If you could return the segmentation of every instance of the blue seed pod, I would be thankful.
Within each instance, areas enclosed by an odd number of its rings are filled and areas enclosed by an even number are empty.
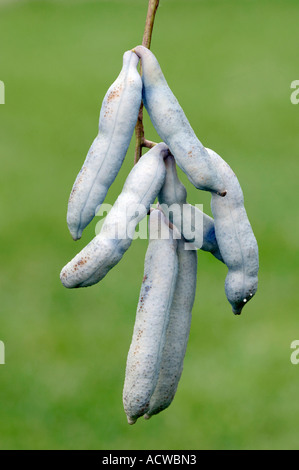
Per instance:
[[[253,296],[257,290],[258,280],[259,259],[257,242],[248,219],[244,204],[243,192],[236,176],[230,167],[220,156],[210,149],[207,149],[219,170],[227,191],[225,198],[212,194],[211,207],[214,218],[216,236],[221,254],[228,269],[225,285],[225,289],[226,295],[231,305],[234,314],[240,314],[244,306]]]
[[[187,241],[191,241],[196,248],[210,252],[218,259],[223,262],[216,238],[214,223],[213,219],[195,207],[187,203],[187,193],[186,189],[179,179],[177,174],[174,156],[170,155],[165,159],[166,173],[165,181],[158,196],[159,202],[163,211],[169,219],[178,229]]]
[[[190,332],[192,312],[195,297],[197,273],[197,254],[195,250],[185,250],[185,241],[182,239],[178,241],[178,272],[172,304],[170,309],[168,326],[166,332],[165,344],[163,350],[159,375],[156,387],[150,400],[150,404],[145,417],[147,419],[165,409],[170,405],[174,398],[183,369],[183,364]]]
[[[99,132],[90,149],[75,182],[68,202],[67,223],[71,234],[74,240],[81,238],[83,230],[91,221],[105,198],[109,188],[117,176],[128,149],[136,123],[141,102],[142,88],[142,81],[137,70],[138,56],[131,51],[126,51],[123,57],[123,67],[118,77],[108,90],[102,104],[99,122]]]
[[[170,311],[176,283],[178,267],[177,245],[163,213],[159,210],[155,210],[150,213],[149,228],[150,235],[148,248],[145,259],[144,276],[140,294],[132,340],[127,359],[125,380],[123,392],[123,405],[129,424],[134,424],[139,417],[144,415],[147,411],[158,380],[169,318]]]
[[[166,171],[163,159],[169,152],[168,148],[164,143],[160,143],[145,154],[133,168],[128,176],[121,193],[106,218],[100,233],[78,254],[61,270],[60,278],[62,283],[66,288],[86,287],[97,283],[118,263],[131,244],[137,224],[145,217],[163,185]]]

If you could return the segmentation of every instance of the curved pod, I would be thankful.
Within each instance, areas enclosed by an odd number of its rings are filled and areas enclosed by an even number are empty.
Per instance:
[[[109,270],[117,264],[131,244],[137,224],[143,219],[160,190],[164,181],[166,172],[163,159],[168,153],[168,148],[164,143],[160,143],[144,155],[133,168],[128,176],[121,193],[106,218],[100,233],[78,254],[62,269],[60,276],[62,284],[67,288],[84,287],[92,285],[98,282],[107,274]]]
[[[136,46],[133,51],[141,58],[142,67],[143,97],[143,101],[152,122],[161,139],[167,144],[177,163],[186,174],[195,187],[199,189],[216,192],[225,196],[225,190],[219,177],[218,172],[210,158],[208,152],[196,136],[184,112],[169,87],[156,58],[152,52],[143,46]]]
[[[158,196],[159,202],[163,211],[169,219],[177,228],[186,240],[192,242],[195,247],[204,251],[210,252],[218,259],[223,262],[216,238],[214,223],[213,219],[195,207],[186,202],[187,192],[184,186],[179,179],[177,174],[174,156],[170,155],[165,159],[166,173],[165,181]]]
[[[178,274],[172,303],[169,316],[169,321],[166,333],[165,345],[163,350],[160,371],[158,381],[154,392],[150,400],[150,404],[145,419],[160,412],[168,407],[172,402],[176,392],[183,369],[183,363],[188,342],[191,323],[192,311],[195,297],[197,273],[197,255],[196,251],[184,250],[185,241],[182,239],[178,241]]]
[[[212,196],[211,207],[214,218],[215,231],[220,251],[224,261],[228,268],[228,272],[225,283],[225,289],[226,295],[231,305],[234,314],[240,314],[244,306],[253,296],[257,290],[258,280],[259,259],[257,242],[248,219],[244,204],[243,192],[236,176],[227,163],[214,151],[207,149],[211,157],[221,172],[221,176],[227,189],[226,197],[222,198],[214,194]]]
[[[127,359],[125,380],[123,392],[123,405],[129,424],[134,424],[138,418],[147,412],[151,397],[155,389],[158,380],[163,349],[165,343],[166,331],[169,320],[169,313],[172,302],[177,275],[178,264],[177,251],[177,243],[162,212],[158,210],[153,210],[150,215],[150,238],[145,260],[144,275],[137,310],[133,336]]]
[[[126,51],[123,57],[123,67],[118,77],[108,90],[104,98],[101,109],[99,121],[99,132],[92,145],[81,169],[73,186],[68,203],[67,222],[72,237],[76,240],[80,238],[84,229],[94,217],[99,206],[104,200],[109,188],[115,179],[123,162],[129,146],[137,119],[141,102],[142,84],[140,76],[137,70],[138,56],[131,51]]]

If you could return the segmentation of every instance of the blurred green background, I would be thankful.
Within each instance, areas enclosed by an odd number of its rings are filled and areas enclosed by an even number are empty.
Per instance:
[[[298,201],[299,106],[291,105],[291,81],[298,79],[299,1],[290,0],[161,0],[154,29],[152,47],[173,90],[201,141],[218,152],[234,169],[243,188],[247,211],[259,244],[260,254],[259,291],[240,317],[234,317],[224,294],[225,267],[207,253],[199,253],[198,286],[190,338],[183,374],[176,397],[170,408],[148,422],[141,419],[135,426],[128,426],[122,406],[122,390],[127,352],[130,344],[143,269],[147,240],[136,240],[121,262],[100,284],[87,289],[67,290],[60,285],[59,271],[94,235],[96,219],[86,230],[81,240],[74,244],[67,230],[66,213],[68,197],[74,180],[95,135],[101,103],[105,93],[120,71],[123,52],[141,42],[148,0],[0,1],[0,78],[6,84],[6,104],[0,107],[0,203],[1,207],[0,336],[6,347],[6,366],[0,366],[0,449],[293,449],[299,447],[299,367],[290,363],[291,341],[299,339],[298,290]],[[107,197],[107,202],[114,202],[133,163],[132,144],[123,167]],[[182,174],[190,203],[203,203],[205,211],[210,214],[210,194],[196,191]],[[158,138],[146,117],[146,136],[152,140]]]

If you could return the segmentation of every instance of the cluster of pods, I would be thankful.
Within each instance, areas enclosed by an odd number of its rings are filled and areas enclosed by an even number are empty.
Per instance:
[[[226,162],[212,150],[205,148],[196,136],[177,100],[170,89],[154,54],[142,45],[124,53],[122,71],[108,90],[102,104],[99,122],[99,132],[92,145],[74,184],[68,203],[67,223],[73,239],[77,240],[98,211],[125,158],[134,130],[142,101],[162,142],[157,144],[142,157],[129,173],[122,191],[106,218],[99,234],[62,269],[60,277],[63,285],[68,288],[86,287],[97,283],[119,262],[132,243],[136,226],[149,213],[149,243],[145,259],[145,266],[132,341],[128,355],[123,395],[123,402],[128,421],[132,425],[141,416],[148,418],[168,407],[173,400],[182,371],[189,334],[192,309],[195,297],[198,249],[210,252],[228,268],[225,284],[225,292],[234,314],[240,314],[244,306],[253,296],[257,289],[259,260],[257,243],[245,210],[242,190],[235,174]],[[177,175],[176,163],[196,188],[211,192],[212,218],[187,203],[187,192]],[[141,59],[142,77],[138,73],[137,66]],[[157,197],[159,205],[156,209],[151,208]]]

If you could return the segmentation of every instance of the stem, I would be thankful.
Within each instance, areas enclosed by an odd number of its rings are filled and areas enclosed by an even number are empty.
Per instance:
[[[143,113],[143,101],[141,104],[137,121],[135,128],[135,138],[136,136],[135,151],[134,164],[136,164],[142,155],[142,147],[152,148],[156,143],[149,141],[144,138]],[[148,9],[146,18],[145,27],[142,43],[143,46],[150,49],[153,28],[156,12],[159,5],[159,0],[149,0]],[[140,74],[142,74],[142,69],[140,64]]]
[[[146,20],[144,33],[143,38],[142,45],[147,48],[150,49],[151,40],[153,28],[155,17],[156,12],[159,5],[159,0],[149,0],[149,2]]]
[[[141,104],[135,128],[135,136],[136,140],[135,147],[134,166],[142,156],[142,142],[144,138],[143,116],[143,104],[141,101]]]

